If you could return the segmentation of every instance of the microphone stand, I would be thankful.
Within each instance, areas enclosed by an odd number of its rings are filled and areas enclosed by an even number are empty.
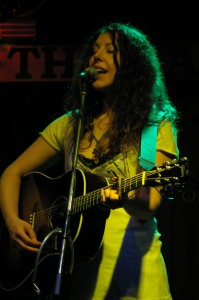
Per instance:
[[[72,167],[71,179],[70,184],[68,199],[66,214],[65,224],[63,230],[60,257],[58,265],[58,272],[56,276],[54,289],[53,294],[51,299],[61,299],[61,293],[63,277],[64,267],[65,258],[67,242],[68,237],[70,229],[71,213],[73,200],[75,195],[76,183],[76,170],[78,153],[80,140],[82,132],[83,117],[84,111],[84,106],[87,93],[86,90],[87,85],[86,83],[86,79],[81,82],[81,78],[79,83],[80,89],[80,103],[79,118],[77,132],[77,137],[73,156]]]

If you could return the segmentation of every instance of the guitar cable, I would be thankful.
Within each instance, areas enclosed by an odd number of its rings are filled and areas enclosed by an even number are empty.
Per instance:
[[[32,282],[34,287],[34,292],[38,295],[42,294],[41,293],[41,291],[37,284],[34,282],[36,282],[36,278],[38,266],[44,258],[43,259],[39,261],[40,257],[40,256],[42,253],[43,249],[45,245],[49,239],[49,238],[55,234],[63,233],[61,228],[57,228],[48,233],[48,234],[43,241],[37,254],[37,256],[35,262],[34,270],[32,278]],[[68,236],[71,250],[71,261],[69,271],[70,275],[72,273],[74,262],[74,249],[72,239],[70,235]],[[50,254],[46,256],[45,257],[53,255],[57,255],[60,253],[58,252],[56,253]]]

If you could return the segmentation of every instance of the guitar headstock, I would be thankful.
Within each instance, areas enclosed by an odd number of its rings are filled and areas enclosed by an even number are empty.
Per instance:
[[[185,178],[187,177],[188,173],[188,161],[186,157],[183,157],[178,160],[176,159],[171,162],[165,162],[162,166],[156,167],[150,171],[146,171],[139,173],[135,176],[126,179],[122,178],[121,181],[120,185],[121,193],[126,193],[129,191],[134,190],[143,186],[160,187],[164,188],[169,186],[172,187],[177,186],[182,188],[186,180]]]
[[[186,180],[187,175],[188,177],[188,161],[187,157],[185,157],[178,159],[180,160],[175,159],[171,162],[165,161],[163,165],[161,166],[156,167],[147,178],[147,185],[153,185],[157,186],[158,184],[164,186],[169,184],[172,185],[176,185],[180,184],[182,185]],[[153,179],[154,183],[152,181]]]
[[[159,184],[163,187],[161,192],[165,195],[163,196],[167,195],[167,198],[172,199],[173,199],[174,193],[182,191],[186,183],[188,176],[189,172],[188,165],[188,161],[187,157],[184,157],[179,159],[175,159],[171,162],[167,162],[167,161],[161,166],[156,168],[158,176],[156,183],[161,183]]]

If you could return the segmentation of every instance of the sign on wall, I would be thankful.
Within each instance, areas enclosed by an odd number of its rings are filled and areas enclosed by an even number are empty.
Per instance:
[[[13,82],[52,81],[66,81],[70,80],[73,74],[73,68],[75,60],[77,54],[77,50],[73,46],[41,45],[16,45],[0,44],[0,82]]]
[[[78,56],[79,51],[77,46],[51,45],[26,45],[4,44],[0,44],[0,82],[33,82],[37,81],[41,82],[50,81],[69,81],[72,77],[75,62]],[[199,79],[199,60],[198,56],[199,48],[199,42],[188,43],[169,42],[159,44],[159,52],[163,61],[164,68],[169,78],[176,79]]]

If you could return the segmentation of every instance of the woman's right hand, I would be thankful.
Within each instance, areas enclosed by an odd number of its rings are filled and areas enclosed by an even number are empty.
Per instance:
[[[34,143],[30,146],[11,164],[4,170],[0,177],[0,207],[2,215],[10,235],[12,241],[16,246],[22,248],[20,249],[36,252],[38,251],[41,244],[37,239],[34,231],[31,225],[27,222],[23,220],[18,218],[18,212],[20,197],[20,190],[23,177],[27,174],[31,172],[39,169],[40,170],[44,168],[48,169],[48,166],[51,167],[63,159],[62,155],[56,150],[47,143],[43,138],[39,136]],[[30,190],[31,190],[32,186],[29,186]]]
[[[16,217],[17,218],[14,218],[8,222],[7,221],[7,226],[10,236],[12,243],[19,248],[23,250],[25,250],[33,252],[38,252],[41,244],[42,243],[37,240],[35,232],[32,227],[29,223],[23,220]]]

